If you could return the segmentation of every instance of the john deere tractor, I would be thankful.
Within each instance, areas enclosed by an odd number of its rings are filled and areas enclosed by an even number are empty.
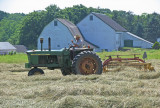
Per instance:
[[[38,67],[47,67],[47,68],[52,70],[57,69],[61,69],[61,71],[63,75],[78,74],[84,75],[95,74],[101,74],[102,72],[102,62],[100,58],[93,52],[93,49],[89,48],[75,48],[75,47],[70,45],[70,47],[68,48],[64,48],[60,50],[51,50],[51,48],[50,37],[48,40],[49,45],[48,46],[48,50],[43,50],[43,38],[40,39],[41,46],[41,50],[31,50],[26,52],[27,54],[29,63],[25,63],[25,67],[28,68],[33,68],[28,72],[28,76],[39,74],[44,74],[44,71]]]

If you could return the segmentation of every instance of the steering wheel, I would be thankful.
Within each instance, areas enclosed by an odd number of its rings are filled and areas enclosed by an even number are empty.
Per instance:
[[[68,50],[72,49],[70,48],[75,48],[75,45],[69,44],[69,46]]]

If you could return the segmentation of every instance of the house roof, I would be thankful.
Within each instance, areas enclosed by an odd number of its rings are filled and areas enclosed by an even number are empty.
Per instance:
[[[107,16],[103,14],[97,13],[92,12],[92,14],[99,18],[100,19],[105,23],[115,30],[115,31],[122,32],[126,32],[128,31],[119,24],[118,23]]]
[[[16,47],[16,52],[26,52],[27,50],[27,48],[23,45],[14,45],[15,49]]]
[[[63,24],[68,28],[72,35],[72,36],[79,35],[83,41],[85,41],[90,44],[98,48],[98,46],[93,44],[93,43],[90,42],[86,40],[85,39],[80,32],[77,26],[71,22],[65,19],[63,19],[57,18],[58,22],[59,21]]]
[[[15,50],[16,49],[13,45],[8,42],[0,42],[0,50]]]

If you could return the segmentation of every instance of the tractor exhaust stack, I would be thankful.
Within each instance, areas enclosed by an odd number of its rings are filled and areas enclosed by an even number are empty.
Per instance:
[[[41,52],[43,49],[43,38],[40,38],[41,48]]]
[[[49,36],[48,41],[48,50],[51,51],[51,38]]]

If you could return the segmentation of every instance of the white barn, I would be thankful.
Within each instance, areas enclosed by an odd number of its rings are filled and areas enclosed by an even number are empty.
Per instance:
[[[95,45],[86,41],[85,40],[82,36],[78,29],[76,25],[75,25],[69,21],[64,19],[60,19],[58,18],[54,20],[47,25],[45,26],[38,39],[38,47],[39,51],[41,49],[40,38],[43,38],[43,49],[47,50],[48,48],[48,39],[50,36],[51,40],[51,49],[54,50],[58,50],[66,47],[67,49],[69,46],[70,43],[71,45],[71,40],[73,40],[75,42],[74,36],[76,35],[80,35],[84,45],[89,45],[93,48],[97,49],[99,47]]]
[[[127,32],[127,30],[113,20],[107,16],[103,14],[96,13],[92,13],[87,16],[81,21],[77,24],[77,26],[82,34],[85,40],[99,47],[99,48],[96,49],[96,51],[100,51],[104,50],[109,51],[118,50],[119,47],[133,47],[148,48],[152,48],[153,43],[152,43],[141,38],[129,32]]]
[[[0,42],[0,55],[5,55],[10,53],[8,52],[13,52],[11,51],[15,52],[16,50],[16,49],[13,45],[8,42]]]

